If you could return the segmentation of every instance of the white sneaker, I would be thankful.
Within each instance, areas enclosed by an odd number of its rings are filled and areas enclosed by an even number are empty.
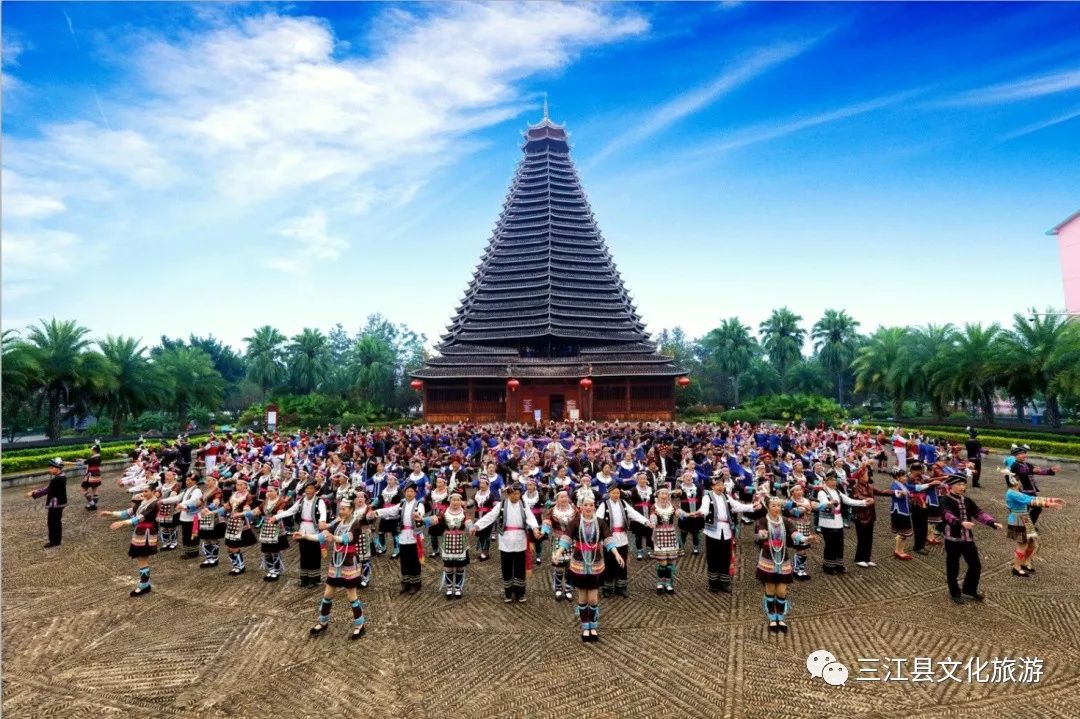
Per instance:
[[[869,567],[876,567],[877,565],[876,563],[872,561],[869,561],[865,564]]]
[[[861,562],[859,562],[854,563],[858,566],[864,568],[869,568],[870,565],[866,562],[859,561]]]
[[[462,590],[460,589],[455,589],[454,592],[454,596],[459,597],[463,596],[462,595]]]
[[[556,590],[554,594],[556,600],[560,600],[562,598],[563,594],[564,593],[560,590]]]

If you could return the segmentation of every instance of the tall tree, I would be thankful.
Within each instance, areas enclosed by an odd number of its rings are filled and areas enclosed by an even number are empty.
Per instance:
[[[217,409],[222,397],[224,383],[220,374],[214,367],[211,357],[202,349],[189,347],[180,347],[162,351],[155,359],[154,363],[165,379],[171,404],[177,415],[179,425],[182,430],[186,427],[189,412],[193,405],[200,404],[211,410]]]
[[[793,313],[786,306],[773,311],[769,318],[760,324],[759,328],[762,338],[762,344],[770,360],[782,379],[790,366],[800,359],[806,333],[799,325],[803,318]]]
[[[814,348],[822,366],[836,378],[838,398],[838,403],[843,407],[843,380],[854,358],[858,343],[858,328],[860,323],[851,317],[843,310],[827,309],[821,318],[813,326],[811,335],[814,341]]]
[[[915,328],[907,333],[895,368],[896,380],[905,393],[917,401],[925,400],[929,402],[935,419],[942,420],[945,413],[944,403],[947,398],[941,391],[942,386],[933,384],[932,379],[954,345],[956,340],[956,329],[951,323],[939,324],[930,323],[924,326]]]
[[[285,350],[286,337],[274,327],[266,325],[256,329],[252,335],[243,339],[248,344],[245,356],[248,363],[248,377],[261,387],[265,396],[271,389],[283,383],[286,377]]]
[[[113,423],[112,434],[117,437],[122,432],[123,422],[128,416],[135,416],[151,407],[160,406],[166,395],[163,380],[150,363],[139,340],[134,338],[110,335],[98,343],[103,354],[111,363],[115,381],[114,385],[105,398],[103,407]]]
[[[901,361],[903,351],[908,332],[905,327],[881,327],[869,337],[866,344],[858,351],[853,363],[856,376],[856,391],[879,392],[891,400],[894,417],[900,418],[906,387],[906,377]]]
[[[332,360],[335,365],[346,361],[355,341],[349,335],[341,323],[336,323],[327,334],[328,344]]]
[[[33,388],[40,385],[38,379],[39,369],[33,357],[30,346],[25,342],[20,340],[16,330],[3,330],[0,334],[0,346],[2,346],[2,358],[0,362],[0,409],[3,413],[0,419],[5,434],[11,442],[19,432],[26,431],[39,415],[34,411]]]
[[[217,339],[211,334],[206,337],[202,337],[191,334],[187,346],[201,348],[210,356],[215,367],[226,383],[234,385],[244,379],[246,375],[246,366],[244,358],[235,352],[233,348]]]
[[[1002,366],[997,345],[1001,334],[1001,327],[996,323],[984,328],[980,323],[967,323],[960,332],[956,333],[952,344],[943,350],[938,361],[934,362],[931,377],[931,385],[941,388],[944,396],[972,400],[978,404],[985,420],[992,424],[994,420],[994,394]]]
[[[376,335],[363,336],[355,345],[350,365],[354,378],[353,391],[362,399],[366,399],[379,407],[389,407],[394,395],[394,383],[396,367],[396,359],[393,348],[385,339]]]
[[[54,318],[29,329],[27,337],[29,353],[38,370],[35,379],[45,407],[47,422],[47,433],[50,439],[59,439],[65,407],[76,413],[84,412],[112,386],[113,374],[109,361],[101,353],[91,350],[92,342],[88,336],[89,330],[73,321],[59,321]]]
[[[751,328],[743,323],[735,316],[723,320],[719,327],[715,328],[705,335],[700,342],[703,352],[715,362],[717,367],[729,377],[734,391],[734,404],[739,405],[739,377],[750,368],[752,362],[761,355],[761,348],[751,333]]]
[[[739,384],[743,389],[745,394],[751,399],[762,396],[778,393],[781,389],[782,379],[774,366],[770,363],[760,359],[755,359],[739,377]]]
[[[319,329],[305,328],[301,332],[293,337],[288,347],[287,358],[290,383],[295,391],[302,394],[307,394],[316,390],[326,379],[330,369],[331,355],[328,340]]]
[[[1037,314],[1033,308],[1028,316],[1015,313],[1012,331],[1003,335],[1001,358],[1006,372],[1027,377],[1036,392],[1043,396],[1046,406],[1046,419],[1052,426],[1059,427],[1061,423],[1059,399],[1063,387],[1062,381],[1068,377],[1067,358],[1075,356],[1076,345],[1080,343],[1075,324],[1049,309],[1046,314]]]
[[[823,395],[829,391],[829,379],[821,362],[817,358],[801,359],[789,367],[784,384],[789,392],[811,395]]]

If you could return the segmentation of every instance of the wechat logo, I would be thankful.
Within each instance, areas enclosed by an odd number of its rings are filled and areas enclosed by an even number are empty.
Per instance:
[[[843,664],[838,662],[836,658],[831,652],[819,649],[811,653],[806,660],[806,668],[812,678],[822,678],[828,685],[839,686],[846,684],[849,676],[849,669]]]

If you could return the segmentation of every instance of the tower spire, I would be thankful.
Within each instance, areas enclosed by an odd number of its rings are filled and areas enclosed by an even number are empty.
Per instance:
[[[548,97],[547,92],[544,93],[543,116],[543,120],[549,120],[549,116]]]

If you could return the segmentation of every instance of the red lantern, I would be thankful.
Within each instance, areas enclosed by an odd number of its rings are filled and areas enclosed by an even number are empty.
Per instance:
[[[418,379],[413,379],[410,383],[411,388],[416,391],[420,391],[423,386],[423,382]]]
[[[520,386],[520,382],[516,378],[512,378],[507,381],[507,386],[512,393]]]
[[[690,378],[685,376],[681,376],[676,380],[676,384],[681,388],[686,388],[691,382]]]
[[[593,384],[593,379],[586,377],[581,379],[579,383],[583,390],[588,391]]]

